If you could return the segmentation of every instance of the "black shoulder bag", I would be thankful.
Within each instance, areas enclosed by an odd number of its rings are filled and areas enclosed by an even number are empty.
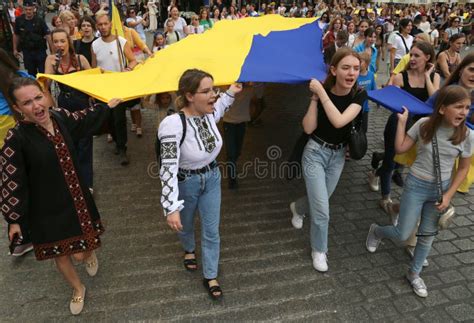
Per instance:
[[[361,107],[361,110],[356,118],[352,121],[351,126],[351,130],[348,142],[350,158],[354,160],[358,160],[362,159],[365,155],[367,151],[368,146],[366,134],[362,126],[363,118],[363,107]]]
[[[438,198],[437,202],[442,204],[443,196],[441,173],[438,146],[436,132],[432,139],[432,150],[434,170],[435,175],[436,179],[436,186]],[[440,214],[438,225],[439,229],[443,230],[447,229],[452,222],[455,215],[455,208],[451,205],[444,209]]]

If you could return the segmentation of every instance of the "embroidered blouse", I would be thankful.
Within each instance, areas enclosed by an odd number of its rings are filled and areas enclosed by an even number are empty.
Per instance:
[[[222,145],[222,138],[216,125],[235,100],[233,96],[226,92],[219,97],[214,106],[214,112],[203,116],[186,117],[186,132],[185,139],[180,147],[180,143],[183,133],[183,129],[180,117],[177,113],[165,118],[159,126],[158,135],[161,145],[161,161],[160,176],[162,185],[161,202],[165,216],[175,211],[179,211],[183,209],[183,200],[178,200],[179,193],[178,184],[178,169],[191,170],[201,169],[214,161],[220,152]]]

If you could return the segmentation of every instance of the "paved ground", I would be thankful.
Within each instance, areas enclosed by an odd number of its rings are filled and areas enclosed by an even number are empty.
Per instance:
[[[369,167],[369,156],[358,162],[348,162],[331,202],[331,219],[329,237],[329,273],[320,274],[311,267],[308,222],[301,231],[292,229],[288,203],[305,193],[302,180],[288,181],[278,175],[278,169],[285,160],[301,130],[300,123],[306,108],[308,94],[305,86],[287,86],[274,84],[267,87],[265,97],[268,107],[263,116],[263,127],[248,129],[241,164],[260,165],[258,169],[249,166],[250,172],[240,182],[239,191],[229,191],[223,181],[221,238],[222,242],[220,281],[226,295],[221,303],[212,303],[202,285],[199,273],[187,273],[182,266],[181,251],[177,238],[167,227],[159,203],[160,186],[151,163],[154,159],[152,147],[156,113],[151,110],[144,110],[145,135],[141,140],[130,135],[129,146],[131,165],[125,168],[118,165],[113,154],[113,147],[101,137],[95,139],[95,181],[96,199],[107,229],[99,255],[100,267],[98,275],[91,280],[83,268],[77,267],[87,287],[86,308],[78,318],[71,317],[67,308],[71,291],[50,262],[37,262],[31,254],[23,258],[0,257],[0,322],[127,321],[159,320],[164,321],[265,321],[378,321],[429,322],[474,321],[474,217],[473,194],[456,196],[454,200],[459,215],[451,229],[438,235],[429,259],[431,265],[422,273],[431,293],[427,299],[421,299],[414,295],[403,277],[409,260],[403,249],[387,241],[375,255],[365,251],[365,238],[371,222],[388,223],[388,219],[377,205],[379,194],[368,191],[366,176]],[[371,151],[382,148],[381,139],[387,111],[373,107],[370,116],[369,139]],[[0,239],[0,249],[6,255],[8,241]],[[2,221],[1,232],[7,231]]]
[[[424,300],[414,295],[403,277],[409,259],[402,249],[387,241],[375,255],[366,252],[364,244],[368,228],[371,222],[387,223],[388,219],[377,206],[378,194],[367,191],[366,174],[369,169],[369,158],[348,162],[331,203],[329,271],[326,275],[312,269],[307,222],[301,231],[291,228],[288,203],[304,193],[302,180],[288,181],[279,177],[276,170],[288,155],[294,141],[301,132],[300,123],[308,95],[304,86],[268,85],[265,98],[269,106],[264,115],[262,128],[248,128],[242,161],[266,163],[267,174],[257,176],[253,170],[241,180],[239,191],[229,191],[223,181],[222,222],[222,253],[220,278],[225,294],[223,302],[213,303],[202,286],[199,273],[188,273],[183,269],[178,239],[167,227],[159,205],[159,181],[148,174],[147,169],[153,161],[152,137],[156,113],[150,110],[144,111],[145,135],[141,140],[130,135],[131,166],[124,168],[118,165],[113,154],[113,147],[101,137],[95,139],[95,185],[97,202],[107,228],[99,254],[100,272],[94,279],[87,277],[83,268],[78,268],[88,289],[86,308],[77,321],[131,321],[147,319],[169,321],[247,320],[402,321],[474,321],[474,216],[471,204],[474,200],[473,195],[457,196],[454,200],[459,215],[451,229],[439,235],[429,258],[430,265],[423,274],[430,291],[429,297]],[[0,321],[56,321],[73,320],[67,311],[70,291],[50,262],[37,262],[31,254],[19,260],[6,256],[0,258]],[[373,107],[369,132],[370,150],[379,149],[387,111]],[[2,238],[0,248],[6,254],[7,242]]]

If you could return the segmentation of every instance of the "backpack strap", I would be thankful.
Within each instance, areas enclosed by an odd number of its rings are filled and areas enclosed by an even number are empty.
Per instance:
[[[179,114],[182,125],[183,133],[182,131],[182,136],[180,142],[180,146],[182,145],[185,139],[187,127],[187,124],[185,115],[183,111],[180,111]]]

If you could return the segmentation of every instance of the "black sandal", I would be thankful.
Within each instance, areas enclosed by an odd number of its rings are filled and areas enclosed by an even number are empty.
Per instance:
[[[204,286],[208,291],[209,295],[215,300],[216,300],[220,299],[223,295],[223,292],[220,286],[218,285],[210,286],[210,281],[214,281],[215,280],[218,284],[217,279],[217,278],[212,279],[208,279],[204,278],[203,281]],[[217,295],[214,293],[218,293]]]
[[[184,267],[189,271],[195,271],[198,269],[197,265],[197,261],[195,257],[193,258],[187,259],[185,258],[183,262],[184,263]],[[195,256],[195,251],[191,252],[189,252],[185,251],[185,256],[191,254]]]

